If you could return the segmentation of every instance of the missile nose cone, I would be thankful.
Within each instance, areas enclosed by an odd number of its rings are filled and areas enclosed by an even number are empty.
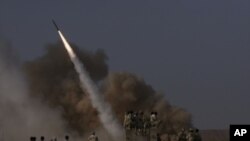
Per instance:
[[[55,21],[52,19],[52,22],[57,30],[58,32],[59,30],[59,29]]]

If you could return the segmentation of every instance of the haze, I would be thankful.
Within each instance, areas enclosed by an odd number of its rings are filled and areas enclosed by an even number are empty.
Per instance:
[[[0,5],[0,35],[12,43],[13,48],[19,52],[20,57],[23,61],[32,59],[43,54],[43,47],[48,43],[54,43],[59,39],[50,19],[55,19],[68,39],[82,47],[92,50],[99,48],[104,49],[109,57],[109,65],[111,71],[125,71],[133,72],[142,77],[156,89],[165,93],[166,97],[172,104],[185,108],[192,113],[193,117],[194,125],[202,129],[221,128],[228,128],[229,124],[236,123],[245,124],[250,123],[249,103],[250,81],[250,68],[249,64],[250,58],[250,27],[250,1],[246,0],[167,0],[86,0],[82,1],[78,0],[71,1],[61,0],[51,1],[47,0],[41,1],[23,0],[25,1],[11,0],[1,0]]]

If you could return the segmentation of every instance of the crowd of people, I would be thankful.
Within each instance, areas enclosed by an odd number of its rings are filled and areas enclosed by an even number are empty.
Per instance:
[[[135,131],[135,134],[138,135],[144,135],[146,136],[149,132],[150,128],[157,128],[160,122],[160,120],[159,119],[158,121],[157,112],[151,112],[150,116],[145,115],[142,111],[137,112],[129,111],[125,113],[124,120],[124,124],[123,124],[126,131]]]
[[[98,138],[96,134],[95,133],[94,131],[88,138],[87,141],[98,141]],[[39,138],[32,136],[30,137],[30,141],[35,141],[39,140]],[[64,139],[64,141],[69,141],[69,136],[66,135]],[[45,137],[43,136],[41,136],[40,139],[40,141],[45,141]],[[48,140],[51,141],[57,141],[57,138],[55,137],[51,139]]]
[[[125,129],[126,135],[126,139],[129,140],[131,139],[127,133],[131,133],[131,131],[137,135],[142,136],[146,136],[150,138],[149,140],[151,140],[151,138],[155,138],[153,140],[159,141],[161,140],[160,135],[157,131],[157,129],[159,126],[161,122],[158,118],[158,113],[156,112],[151,112],[150,116],[149,114],[145,114],[141,111],[137,112],[131,111],[129,111],[125,113],[124,117],[124,121],[123,125]],[[202,140],[198,129],[191,128],[187,130],[183,128],[178,134],[177,137],[177,141],[200,141]],[[153,132],[156,135],[152,135]]]
[[[150,132],[155,131],[157,131],[157,129],[161,121],[158,119],[157,112],[151,112],[150,116],[149,114],[145,114],[141,111],[137,112],[129,111],[125,113],[124,120],[124,124],[125,132],[132,132],[139,136],[146,136],[150,138],[151,138]],[[177,141],[202,141],[200,134],[198,129],[194,128],[186,129],[182,128],[184,129],[181,129],[177,136]],[[99,140],[94,131],[88,138],[87,141],[97,141]],[[155,132],[156,133],[155,138],[156,136],[156,141],[161,141],[161,138],[159,133]],[[38,139],[35,137],[30,137],[30,141],[35,141]],[[40,138],[40,141],[45,141],[45,139],[42,135]],[[65,141],[69,141],[69,136],[65,136]],[[57,138],[53,138],[48,141],[57,141]],[[128,138],[126,134],[126,139],[129,140],[129,136]]]
[[[37,137],[31,136],[30,139],[30,141],[36,141],[39,139]],[[64,139],[65,141],[69,141],[69,137],[67,134]],[[40,141],[45,141],[45,137],[43,136],[41,136],[40,139]],[[50,141],[57,141],[57,138],[55,137],[49,140]]]

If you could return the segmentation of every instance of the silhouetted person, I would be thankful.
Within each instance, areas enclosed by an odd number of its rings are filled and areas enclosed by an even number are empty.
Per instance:
[[[161,138],[159,133],[157,133],[157,141],[161,141]]]
[[[88,141],[98,141],[98,137],[96,135],[94,131],[88,138]]]
[[[69,136],[67,134],[65,137],[65,141],[68,141],[69,140]]]
[[[44,136],[41,136],[41,139],[40,137],[41,141],[44,141],[45,140]]]

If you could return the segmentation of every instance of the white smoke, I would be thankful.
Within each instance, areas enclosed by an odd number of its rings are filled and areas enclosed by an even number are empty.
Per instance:
[[[99,116],[102,123],[104,127],[111,135],[115,140],[121,140],[122,137],[123,139],[123,133],[122,129],[118,123],[117,119],[115,117],[109,104],[105,102],[103,96],[101,95],[100,94],[96,86],[89,76],[83,65],[78,58],[67,41],[63,35],[59,30],[58,32],[67,51],[70,57],[70,58],[74,65],[76,70],[79,75],[80,83],[81,81],[81,88],[82,86],[83,90],[86,90],[90,97],[91,102],[94,108],[96,108],[99,113]]]
[[[19,67],[15,61],[13,61],[13,57],[15,57],[12,52],[10,46],[5,45],[4,42],[0,42],[0,141],[12,141],[29,140],[29,136],[35,136],[40,138],[40,136],[45,136],[47,140],[47,138],[55,136],[64,136],[65,132],[64,124],[60,117],[59,111],[53,111],[44,105],[43,105],[37,100],[29,97],[27,88],[26,81],[21,72]]]

